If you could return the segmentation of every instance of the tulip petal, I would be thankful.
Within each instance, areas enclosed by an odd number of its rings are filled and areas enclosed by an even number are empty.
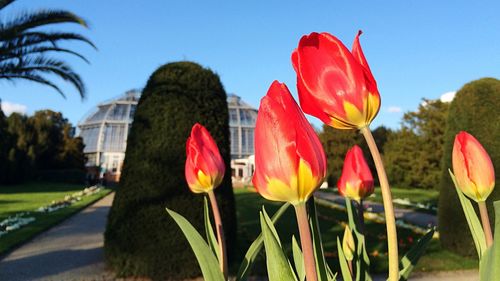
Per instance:
[[[375,80],[362,51],[359,41],[360,32],[356,37],[352,53],[335,37],[327,33],[312,33],[302,37],[297,48],[293,52],[291,58],[293,66],[297,74],[297,87],[299,94],[299,100],[304,112],[313,115],[329,125],[339,129],[346,129],[361,128],[369,125],[380,109],[380,98]]]
[[[187,157],[185,167],[185,177],[191,190],[196,193],[207,192],[221,184],[225,171],[225,165],[217,146],[207,129],[200,124],[196,123],[192,128],[190,136],[187,141],[186,146],[186,151]]]
[[[356,93],[362,92],[365,83],[364,70],[352,55],[348,49],[335,37],[327,33],[312,33],[308,36],[303,36],[300,41],[298,49],[298,64],[299,72],[303,82],[304,87],[312,94],[319,103],[323,103],[336,108],[341,112],[343,111],[342,104],[343,100]],[[350,101],[355,104],[358,108],[362,109],[362,100],[356,100],[351,97]]]
[[[456,135],[453,148],[452,157],[453,170],[456,177],[457,183],[462,192],[470,198],[478,202],[485,201],[494,188],[495,181],[494,168],[490,158],[486,151],[476,138],[466,132],[463,131]]]
[[[267,199],[277,201],[285,201],[294,204],[306,201],[326,175],[326,159],[320,142],[316,134],[291,95],[285,84],[274,81],[267,94],[261,101],[255,129],[255,163],[256,167],[253,182],[259,193]]]
[[[376,92],[376,90],[377,86],[376,81],[373,76],[370,68],[362,50],[359,40],[360,35],[363,33],[359,29],[358,33],[355,38],[352,49],[352,53],[354,57],[358,62],[360,64],[364,67],[366,79],[370,82],[370,87],[368,87],[369,91],[372,91],[374,87]]]
[[[356,145],[347,152],[341,176],[337,184],[338,189],[341,195],[352,199],[358,201],[372,194],[374,190],[374,183],[372,174],[359,146]]]

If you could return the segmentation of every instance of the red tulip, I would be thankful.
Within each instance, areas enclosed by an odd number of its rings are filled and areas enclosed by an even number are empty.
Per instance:
[[[321,144],[315,132],[294,100],[285,84],[274,81],[270,87],[267,94],[261,101],[255,128],[255,161],[256,169],[253,179],[254,186],[262,196],[269,200],[289,202],[295,205],[305,202],[322,183],[326,175],[326,158]]]
[[[360,30],[357,35],[351,52],[344,46],[340,40],[328,33],[312,33],[301,38],[298,48],[292,53],[292,62],[297,75],[297,83],[300,104],[304,112],[319,118],[326,124],[339,129],[360,129],[369,125],[379,111],[380,105],[380,97],[375,80],[362,51],[359,41]]]
[[[215,142],[206,128],[197,123],[193,127],[190,136],[187,141],[186,147],[187,157],[185,167],[185,176],[190,189],[195,193],[200,193],[209,192],[221,184],[225,171],[225,165],[218,148]]]
[[[477,202],[485,201],[494,188],[495,180],[494,168],[491,160],[488,154],[476,138],[466,132],[462,131],[456,135],[452,155],[453,170],[456,180],[458,186],[465,195]]]
[[[337,184],[339,192],[344,196],[359,202],[362,199],[366,198],[374,192],[374,181],[371,172],[363,155],[363,153],[359,146],[356,145],[347,152],[341,176]]]

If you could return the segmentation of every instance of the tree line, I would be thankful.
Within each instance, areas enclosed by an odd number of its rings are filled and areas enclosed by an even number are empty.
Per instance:
[[[373,135],[382,155],[387,172],[389,180],[393,186],[429,189],[439,188],[441,174],[441,161],[443,154],[443,146],[449,103],[424,98],[417,110],[405,113],[402,119],[400,128],[392,130],[383,126],[378,127],[373,130]],[[319,135],[325,149],[328,161],[328,182],[330,186],[335,186],[340,175],[345,155],[348,149],[357,144],[362,148],[376,181],[378,181],[375,166],[370,156],[368,148],[362,136],[355,131],[335,129],[325,125]]]
[[[74,129],[67,119],[63,117],[62,113],[49,110],[41,110],[36,112],[31,116],[14,113],[7,117],[0,109],[0,172],[0,184],[13,184],[28,180],[57,180],[66,173],[65,177],[78,177],[71,181],[78,181],[84,174],[85,158],[83,152],[84,145],[81,137],[74,137]]]

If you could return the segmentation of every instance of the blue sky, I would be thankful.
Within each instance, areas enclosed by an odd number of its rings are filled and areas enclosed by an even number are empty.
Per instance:
[[[73,88],[63,85],[69,97],[65,100],[50,88],[25,82],[14,84],[0,80],[0,97],[5,104],[24,106],[27,113],[46,108],[61,111],[74,125],[98,103],[119,95],[130,88],[143,88],[151,72],[164,63],[181,60],[192,60],[212,69],[219,74],[227,92],[237,94],[256,108],[271,83],[275,79],[285,82],[296,97],[295,76],[289,57],[302,35],[315,31],[329,31],[350,46],[358,29],[363,29],[361,44],[377,81],[382,98],[382,108],[372,127],[382,125],[397,128],[404,112],[416,109],[422,98],[438,98],[444,93],[457,90],[466,82],[483,77],[500,77],[500,22],[498,1],[240,1],[207,1],[53,0],[19,0],[0,14],[3,19],[25,9],[50,8],[68,9],[90,21],[91,28],[86,30],[76,26],[63,26],[65,30],[77,31],[91,38],[98,47],[98,52],[83,44],[66,44],[88,56],[91,66],[75,59],[67,59],[82,76],[88,88],[88,98],[82,102]],[[321,125],[315,118],[309,118],[316,125]]]

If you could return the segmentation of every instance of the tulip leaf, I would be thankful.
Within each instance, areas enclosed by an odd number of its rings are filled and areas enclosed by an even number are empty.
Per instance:
[[[352,281],[352,278],[347,259],[345,257],[342,247],[342,245],[339,238],[337,236],[337,246],[339,261],[340,266],[342,275],[344,281]]]
[[[354,236],[356,247],[356,251],[354,254],[354,260],[353,260],[356,264],[356,281],[371,281],[372,279],[369,273],[369,269],[370,263],[369,257],[366,251],[365,240],[364,234],[359,231],[361,222],[359,220],[360,216],[356,208],[353,208],[352,202],[349,198],[345,197],[346,210],[348,214],[348,224]]]
[[[214,233],[210,218],[210,213],[208,203],[208,201],[206,197],[204,197],[204,218],[205,230],[208,243],[210,247],[216,256],[219,262],[221,260],[220,253],[220,252],[217,239]]]
[[[322,244],[322,240],[319,225],[317,213],[314,197],[311,197],[308,202],[308,210],[310,222],[311,234],[313,241],[315,259],[316,263],[316,267],[318,275],[318,281],[326,281],[335,280],[335,276],[332,272],[325,260],[324,256],[324,252]]]
[[[479,270],[480,272],[480,280],[497,280],[500,275],[500,212],[500,200],[494,202],[495,216],[495,228],[494,235],[495,239],[492,247],[488,248],[483,254],[480,260]]]
[[[484,232],[482,226],[476,213],[470,201],[463,193],[459,188],[455,177],[453,173],[449,170],[450,175],[455,185],[459,198],[462,207],[470,230],[477,250],[479,259],[483,256],[483,254],[486,250],[486,244]]]
[[[293,280],[298,281],[291,267],[289,262],[284,253],[281,247],[281,244],[275,228],[271,220],[268,216],[264,209],[263,211],[260,212],[260,219],[266,255],[266,261],[268,276],[269,281]]]
[[[405,254],[401,260],[400,264],[402,265],[402,269],[400,271],[400,281],[407,281],[412,271],[420,258],[424,253],[430,241],[431,241],[435,231],[434,228],[427,232],[424,236],[419,239],[417,243]]]
[[[242,281],[247,280],[247,276],[249,272],[252,267],[255,260],[263,245],[263,237],[261,233],[251,245],[247,251],[245,255],[244,259],[240,266],[236,277],[236,281]],[[275,224],[279,219],[291,205],[290,203],[284,203],[279,209],[273,216],[271,220]]]
[[[167,211],[181,229],[189,243],[198,261],[204,280],[209,281],[224,281],[224,276],[220,269],[217,259],[210,248],[199,233],[196,230],[183,216],[167,208],[166,209]]]
[[[292,250],[295,267],[298,277],[299,281],[304,281],[306,276],[305,271],[304,259],[303,254],[299,245],[295,237],[296,236],[292,236]]]

